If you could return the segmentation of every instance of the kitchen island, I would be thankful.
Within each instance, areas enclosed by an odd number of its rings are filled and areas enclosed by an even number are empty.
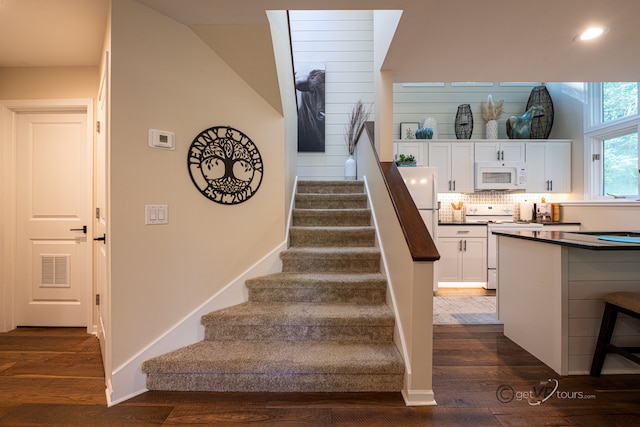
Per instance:
[[[617,291],[640,292],[640,243],[618,242],[600,239],[599,235],[615,235],[623,239],[622,232],[596,233],[545,231],[506,231],[493,231],[497,238],[498,256],[497,318],[504,323],[504,334],[561,375],[585,375],[589,373],[604,307],[603,295]],[[620,316],[612,340],[619,345],[640,345],[640,321],[626,316]],[[614,354],[608,354],[601,374],[640,373],[640,366]]]

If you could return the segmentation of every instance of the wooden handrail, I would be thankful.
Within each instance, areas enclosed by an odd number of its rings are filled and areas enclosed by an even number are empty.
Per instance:
[[[413,260],[416,261],[436,261],[440,259],[440,255],[426,226],[414,202],[396,165],[395,162],[380,162],[377,152],[374,145],[374,152],[382,174],[387,190],[395,211]],[[366,122],[365,128],[373,146],[374,144],[374,130],[373,122]]]

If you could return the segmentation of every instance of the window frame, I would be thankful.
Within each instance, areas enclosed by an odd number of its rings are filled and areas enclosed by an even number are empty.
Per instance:
[[[585,174],[585,198],[594,200],[611,199],[611,196],[603,195],[604,178],[603,174],[604,164],[604,156],[603,149],[604,141],[610,139],[637,132],[639,136],[638,144],[640,148],[640,113],[623,117],[605,122],[602,121],[602,82],[592,82],[587,84],[587,102],[585,103],[584,118]],[[623,195],[625,200],[637,200],[640,194],[640,177],[639,175],[638,194],[634,195]],[[637,95],[640,99],[640,81]],[[640,153],[637,165],[640,169]]]

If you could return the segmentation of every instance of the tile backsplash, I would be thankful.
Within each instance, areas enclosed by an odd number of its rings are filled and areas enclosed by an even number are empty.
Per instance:
[[[469,204],[513,204],[515,208],[515,219],[519,218],[518,203],[527,201],[535,203],[539,203],[544,196],[546,203],[567,201],[569,194],[564,194],[556,193],[552,194],[544,193],[540,194],[536,193],[521,193],[499,192],[479,192],[477,193],[464,194],[458,193],[438,193],[438,200],[440,203],[439,222],[453,222],[453,210],[450,203],[463,202],[463,212],[462,220],[464,223],[466,211],[464,207]]]

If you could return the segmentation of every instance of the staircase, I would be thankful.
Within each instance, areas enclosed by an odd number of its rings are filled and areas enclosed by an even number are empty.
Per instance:
[[[386,302],[386,281],[380,267],[380,252],[375,246],[375,230],[371,225],[371,215],[362,181],[302,181],[298,183],[290,237],[290,248],[280,254],[283,265],[282,272],[246,280],[249,293],[248,302],[204,315],[205,339],[198,343],[146,361],[142,368],[147,374],[147,387],[152,390],[282,392],[327,392],[400,391],[403,385],[404,363],[393,341],[394,317]]]

